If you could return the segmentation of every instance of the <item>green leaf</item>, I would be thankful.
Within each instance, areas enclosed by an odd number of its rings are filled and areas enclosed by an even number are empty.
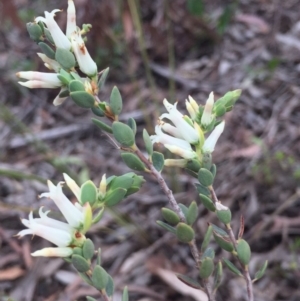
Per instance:
[[[113,189],[120,188],[129,189],[132,185],[134,181],[133,177],[129,173],[124,175],[116,177],[112,180],[108,186],[108,189],[115,190]]]
[[[179,241],[184,242],[182,243],[187,243],[191,242],[194,238],[195,234],[193,229],[188,225],[184,223],[179,223],[176,228],[176,235]]]
[[[69,70],[73,68],[75,66],[76,62],[75,58],[72,52],[63,48],[57,48],[55,54],[55,59],[64,69]]]
[[[98,103],[97,105],[91,108],[92,112],[97,116],[100,117],[104,117],[105,115],[105,113],[102,109]]]
[[[248,265],[250,261],[251,255],[251,250],[249,245],[244,239],[240,239],[237,241],[237,245],[236,247],[238,255],[238,257],[240,260],[244,265]]]
[[[146,169],[145,165],[144,164],[135,154],[127,152],[123,152],[125,153],[121,153],[121,156],[125,164],[130,168],[134,170],[141,171],[145,171]]]
[[[59,97],[61,98],[68,97],[70,94],[69,90],[61,90],[60,94],[59,92]],[[58,76],[59,78],[59,75]]]
[[[125,286],[123,291],[122,300],[123,301],[129,301],[128,291],[128,287],[126,286]]]
[[[126,189],[122,188],[118,188],[108,193],[107,194],[104,199],[103,202],[104,202],[106,206],[110,207],[118,204],[124,198],[127,191]]]
[[[111,297],[113,295],[114,291],[114,283],[112,278],[109,274],[108,276],[108,282],[105,289],[108,296]]]
[[[222,279],[223,271],[222,264],[221,260],[219,260],[216,267],[214,277],[214,282],[213,286],[214,292],[216,292],[221,283]]]
[[[82,205],[88,202],[92,206],[97,200],[98,196],[98,192],[97,188],[91,180],[87,181],[81,186],[80,195],[80,202]]]
[[[230,209],[226,209],[228,210],[217,210],[216,212],[217,216],[221,222],[225,224],[229,224],[231,221],[231,213]]]
[[[78,92],[71,92],[70,95],[75,104],[82,108],[84,108],[89,109],[93,107],[95,102],[94,97],[90,94],[86,92],[82,91]]]
[[[166,230],[174,234],[176,234],[176,229],[173,227],[161,221],[156,221],[157,224]]]
[[[257,271],[255,275],[255,280],[254,278],[253,282],[258,280],[258,279],[262,278],[265,273],[266,269],[268,265],[268,260],[266,260],[264,264],[259,270],[260,271]]]
[[[152,155],[152,161],[153,165],[158,172],[161,172],[164,166],[164,155],[161,153],[154,151]]]
[[[210,211],[215,212],[216,210],[215,206],[212,200],[208,197],[203,194],[199,194],[200,198],[200,200],[204,206],[204,207]]]
[[[207,152],[203,154],[202,163],[202,167],[205,169],[210,170],[212,165],[212,157],[211,153]],[[213,129],[214,125],[214,123],[210,123],[212,124],[208,126],[206,126],[206,131],[211,131]]]
[[[188,208],[183,204],[180,203],[178,204],[183,213],[185,217],[186,218],[187,218]]]
[[[234,249],[233,245],[230,239],[228,234],[222,229],[212,224],[213,229],[213,233],[215,240],[220,247],[225,250],[229,252],[232,252]]]
[[[105,289],[108,282],[108,276],[107,272],[101,267],[102,266],[96,265],[93,271],[91,280],[92,278],[93,285],[96,289],[101,290]]]
[[[184,283],[189,286],[196,289],[202,289],[201,285],[195,280],[185,275],[181,274],[176,274],[177,278]]]
[[[97,119],[93,118],[92,117],[92,122],[102,130],[103,130],[109,133],[112,133],[112,128],[110,126],[103,122]]]
[[[215,164],[213,164],[210,169],[211,172],[214,178],[215,178],[217,169]]]
[[[85,87],[82,81],[76,80],[71,80],[69,83],[69,88],[70,92],[74,92],[85,91]]]
[[[87,300],[88,301],[98,301],[96,299],[89,296],[86,296]]]
[[[199,270],[199,274],[200,278],[204,279],[208,279],[212,274],[214,269],[214,264],[212,259],[208,257],[206,257],[202,262]]]
[[[101,266],[101,250],[102,249],[98,248],[97,255],[97,265]]]
[[[232,272],[237,275],[242,277],[243,276],[242,274],[234,264],[230,261],[224,258],[223,259],[223,260],[225,264],[231,272]]]
[[[98,87],[100,91],[103,87],[105,83],[107,76],[109,72],[109,68],[104,69],[101,73],[101,74],[100,78],[98,82]]]
[[[213,182],[214,178],[211,172],[208,170],[204,168],[201,168],[198,173],[198,179],[200,183],[201,184],[206,187],[211,186]]]
[[[110,105],[111,111],[112,111],[114,115],[119,115],[121,113],[122,109],[122,98],[118,88],[115,85],[114,88],[112,90],[110,97]]]
[[[134,134],[131,128],[127,125],[123,123],[115,121],[112,125],[113,134],[116,140],[123,146],[128,147],[132,147],[134,144],[135,146],[135,139]]]
[[[53,38],[48,28],[44,27],[44,30],[43,28],[45,36],[52,45],[55,45]],[[39,24],[42,24],[42,22],[39,22]]]
[[[191,159],[193,160],[189,160],[186,165],[186,168],[198,174],[199,170],[201,167],[201,165],[199,161],[195,159]]]
[[[102,207],[98,213],[94,216],[93,217],[92,224],[98,223],[101,219],[102,218],[104,213],[105,207]]]
[[[74,267],[75,267],[78,272],[83,273],[87,272],[90,268],[90,265],[87,260],[79,255],[73,254],[72,257],[72,263]]]
[[[84,273],[82,273],[78,272],[78,273],[82,280],[91,286],[93,285],[92,282],[88,276]]]
[[[201,259],[209,258],[214,259],[215,255],[215,254],[214,250],[210,247],[208,248],[207,248],[203,254],[202,253]]]
[[[26,24],[26,26],[27,30],[31,39],[35,41],[39,41],[43,34],[43,32],[41,28],[37,23],[32,23],[30,22]]]
[[[199,193],[208,197],[210,197],[210,195],[211,195],[209,190],[208,188],[203,186],[203,185],[196,183],[195,184],[195,185],[197,189],[197,190]],[[198,178],[198,173],[197,176]]]
[[[149,156],[151,156],[153,153],[153,145],[151,141],[150,137],[146,129],[144,129],[143,132],[143,138],[145,145],[146,150]]]
[[[75,72],[71,71],[70,74],[72,75],[73,79],[80,81],[82,81],[82,79],[77,72]]]
[[[53,49],[45,43],[43,42],[42,42],[38,43],[38,44],[44,54],[51,59],[55,60],[55,53]]]
[[[201,252],[203,253],[205,251],[209,244],[211,237],[213,229],[211,225],[208,226],[208,227],[202,243],[201,248]]]
[[[82,258],[82,248],[76,247],[74,248],[73,249],[73,254],[80,255]]]
[[[135,136],[137,131],[137,126],[135,120],[131,117],[130,117],[127,122],[128,125],[132,130],[134,134]]]
[[[187,215],[186,219],[187,217],[187,222],[189,225],[193,225],[193,224],[196,220],[198,216],[198,207],[196,202],[194,200],[189,207],[188,210]]]
[[[164,218],[169,224],[176,225],[180,222],[180,219],[178,215],[173,211],[167,208],[162,208],[161,211],[162,215]]]
[[[90,239],[86,239],[83,245],[82,251],[83,255],[84,258],[88,260],[92,258],[94,255],[94,253],[95,249],[94,244]]]

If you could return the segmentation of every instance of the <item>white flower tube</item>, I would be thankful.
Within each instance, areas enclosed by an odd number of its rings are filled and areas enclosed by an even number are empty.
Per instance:
[[[30,254],[35,257],[39,256],[46,257],[68,257],[72,255],[73,253],[73,249],[69,247],[63,247],[59,248],[46,248],[36,251],[33,253]]]
[[[22,219],[21,221],[28,229],[20,231],[17,235],[20,237],[30,234],[39,236],[51,242],[59,247],[66,247],[70,245],[73,240],[75,230],[67,224],[47,217],[47,213],[43,213],[41,208],[39,212],[40,214],[40,218],[33,218],[33,214],[34,213],[30,212],[29,219]]]
[[[106,179],[106,175],[105,173],[102,177],[101,182],[100,180],[99,190],[99,194],[102,198],[106,195],[107,183]]]
[[[207,126],[212,122],[213,118],[212,112],[214,104],[214,95],[212,91],[209,95],[209,98],[207,100],[206,105],[205,105],[203,114],[201,118],[201,123],[203,126]]]
[[[80,70],[84,73],[90,76],[94,76],[97,72],[97,66],[95,62],[92,59],[87,49],[79,31],[77,31],[71,34],[71,38],[72,48],[77,60]]]
[[[66,183],[68,187],[69,187],[76,197],[79,202],[80,199],[80,190],[81,190],[80,188],[74,180],[65,173],[63,173],[63,176]]]
[[[223,120],[219,125],[215,127],[215,128],[206,140],[205,140],[204,144],[202,148],[203,152],[210,152],[210,153],[214,151],[217,141],[224,130],[225,124],[225,123]]]
[[[60,92],[55,98],[53,102],[54,106],[58,106],[62,104],[68,97],[69,96],[65,97],[60,97],[60,93],[68,90],[66,89],[68,88],[64,87],[62,88],[61,88]]]
[[[49,179],[48,181],[49,193],[43,193],[39,196],[42,197],[47,197],[53,200],[58,207],[70,226],[76,229],[81,228],[84,223],[84,217],[85,219],[83,212],[70,202],[70,200],[66,197],[62,191],[62,186],[61,186],[63,182],[58,183],[56,187]]]
[[[178,138],[173,137],[162,132],[161,125],[156,125],[155,130],[156,135],[149,136],[153,144],[156,143],[161,143],[165,145],[167,144],[169,145],[173,145],[182,149],[188,150],[192,151],[191,145],[186,141]]]
[[[57,72],[58,72],[61,67],[59,63],[56,61],[51,59],[44,54],[42,53],[37,53],[37,55],[41,58],[44,63],[44,64],[48,69],[53,70]]]
[[[67,22],[66,35],[68,38],[71,38],[71,34],[77,30],[76,25],[76,11],[75,6],[73,0],[68,0],[67,18]]]
[[[62,86],[62,83],[58,78],[56,73],[48,73],[32,71],[23,71],[16,73],[16,76],[20,78],[26,79],[32,81],[39,81],[49,85],[54,88],[56,88]]]
[[[173,153],[182,157],[186,159],[192,159],[197,157],[197,155],[194,151],[185,149],[183,149],[174,145],[164,144],[164,145],[167,149]]]
[[[183,115],[176,109],[177,103],[174,105],[170,104],[165,98],[163,102],[166,108],[169,113],[162,114],[160,117],[161,119],[166,118],[172,121],[184,139],[191,144],[196,144],[199,140],[199,136],[196,130],[184,120]]]
[[[176,127],[173,126],[168,123],[162,122],[161,125],[162,129],[166,132],[177,138],[182,139],[183,139],[182,135],[181,134]]]
[[[19,84],[28,88],[34,89],[37,88],[57,88],[61,86],[54,85],[53,83],[45,82],[37,80],[30,80],[26,82],[18,82]]]
[[[55,13],[60,11],[59,9],[55,9],[50,13],[46,11],[43,13],[45,13],[45,17],[38,17],[34,20],[37,22],[41,22],[40,21],[46,24],[47,28],[50,32],[56,46],[56,47],[61,48],[68,50],[70,50],[71,46],[71,44],[69,40],[65,34],[62,31],[54,19]]]

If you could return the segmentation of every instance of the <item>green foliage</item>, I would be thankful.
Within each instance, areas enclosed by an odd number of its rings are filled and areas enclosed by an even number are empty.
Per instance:
[[[266,269],[268,265],[268,260],[266,260],[263,266],[260,268],[258,272],[256,272],[255,277],[253,281],[256,281],[263,277],[265,273]]]
[[[31,39],[35,41],[39,41],[41,38],[43,34],[43,31],[41,27],[36,23],[35,23],[30,22],[26,24],[26,27]]]
[[[69,70],[75,67],[76,61],[74,55],[71,51],[61,48],[57,48],[55,54],[55,59],[64,69]]]
[[[240,260],[244,265],[248,265],[250,261],[251,255],[251,250],[249,244],[243,239],[239,239],[237,242],[237,251],[238,257]]]
[[[80,80],[71,80],[69,83],[69,88],[70,92],[74,92],[85,91],[85,87],[82,81]],[[66,74],[61,74],[65,77],[66,77]],[[68,72],[67,74],[69,74]]]
[[[213,229],[211,225],[208,226],[208,227],[202,243],[201,248],[201,252],[203,253],[206,249],[209,244],[211,237]]]
[[[101,290],[105,289],[107,285],[108,281],[108,276],[107,272],[101,267],[102,266],[96,265],[93,271],[92,275],[92,279],[93,285],[96,289]]]
[[[204,279],[208,279],[212,274],[214,269],[214,264],[212,259],[208,257],[202,261],[199,271],[199,274],[200,278]]]
[[[220,285],[222,280],[223,270],[222,264],[221,260],[219,260],[216,267],[214,276],[214,280],[213,289],[215,293],[216,291]]]
[[[156,221],[157,224],[166,230],[174,234],[176,234],[176,228],[173,227],[161,221]]]
[[[223,257],[223,261],[230,271],[237,275],[237,276],[241,276],[242,278],[242,274],[236,266],[230,261],[224,258]]]
[[[128,287],[126,286],[125,285],[122,296],[122,301],[129,301],[128,291]]]
[[[130,117],[127,121],[128,126],[131,128],[134,134],[135,136],[137,131],[137,126],[135,121],[134,118]]]
[[[104,69],[101,73],[101,75],[98,82],[98,88],[101,92],[102,87],[103,88],[105,84],[105,82],[109,72],[109,68]]]
[[[225,224],[229,224],[231,221],[232,216],[231,213],[230,209],[226,209],[228,210],[217,210],[216,213],[217,216],[220,221]]]
[[[71,92],[70,95],[75,104],[82,108],[89,109],[93,107],[95,102],[94,97],[90,94],[86,92],[82,91],[78,91],[80,92]]]
[[[88,260],[92,258],[94,256],[95,246],[94,248],[94,243],[89,239],[87,239],[84,243],[82,249],[82,253],[84,258]]]
[[[127,152],[123,152],[125,153],[121,153],[121,156],[125,164],[130,168],[137,171],[145,171],[146,169],[145,165],[144,164],[135,154]]]
[[[161,172],[164,166],[164,155],[161,153],[154,151],[152,155],[152,161],[153,165],[158,172]]]
[[[188,225],[184,223],[179,223],[176,228],[176,235],[179,241],[184,242],[182,243],[187,243],[191,242],[194,238],[195,234],[193,229]]]
[[[87,181],[81,186],[80,195],[80,202],[82,205],[88,202],[92,206],[96,202],[98,197],[98,193],[97,188],[91,180]]]
[[[113,121],[112,128],[113,134],[115,138],[121,145],[126,147],[130,147],[134,146],[135,142],[135,139],[134,134],[131,128],[127,125],[123,123],[115,121],[114,123]]]
[[[193,288],[198,289],[203,289],[199,283],[195,280],[185,275],[179,274],[176,275],[178,279],[187,285]]]
[[[201,184],[206,187],[208,187],[212,185],[214,178],[212,173],[208,170],[204,168],[201,168],[198,173],[198,179],[200,183]]]
[[[51,59],[55,60],[55,53],[53,49],[45,43],[43,42],[39,42],[38,44],[44,54]]]
[[[145,145],[145,147],[149,156],[151,156],[153,153],[153,145],[150,139],[150,137],[146,129],[144,129],[143,132],[143,138]]]
[[[123,104],[122,102],[122,98],[118,88],[115,85],[114,88],[112,90],[110,97],[110,107],[114,115],[119,115],[121,113]]]
[[[187,0],[187,8],[190,14],[191,14],[195,16],[202,16],[204,12],[204,2],[201,0]]]
[[[123,188],[118,188],[108,193],[107,194],[104,199],[104,201],[105,205],[109,207],[117,205],[120,201],[121,202],[124,197],[125,197],[127,190]]]
[[[92,122],[98,127],[102,130],[103,130],[111,134],[112,134],[112,128],[110,126],[98,119],[92,118]]]
[[[190,205],[187,212],[187,217],[186,215],[187,222],[189,225],[193,225],[193,224],[196,220],[198,216],[198,207],[196,202],[194,200]]]
[[[177,225],[180,221],[180,219],[178,215],[173,211],[167,208],[162,208],[161,211],[162,215],[167,222],[172,225]]]
[[[86,259],[79,255],[73,254],[72,257],[72,263],[74,267],[75,267],[78,272],[83,273],[87,272],[90,268],[90,265]]]
[[[199,194],[200,198],[200,200],[204,206],[204,207],[210,211],[215,212],[216,210],[215,206],[213,202],[210,198],[203,194]]]

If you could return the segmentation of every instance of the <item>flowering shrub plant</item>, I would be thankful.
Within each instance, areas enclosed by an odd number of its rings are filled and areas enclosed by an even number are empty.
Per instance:
[[[146,130],[142,132],[147,156],[136,146],[135,139],[137,130],[135,120],[130,117],[126,123],[118,121],[122,110],[122,98],[117,87],[112,88],[109,102],[101,101],[98,94],[105,82],[109,69],[99,72],[85,45],[84,38],[92,26],[84,24],[80,30],[76,23],[76,14],[73,0],[68,0],[66,35],[60,28],[53,17],[60,11],[56,9],[51,12],[45,12],[45,17],[37,17],[33,23],[28,23],[27,28],[30,36],[39,46],[42,52],[37,54],[52,73],[46,73],[31,71],[17,73],[18,77],[28,81],[19,81],[21,85],[30,88],[61,88],[54,101],[55,106],[61,105],[68,97],[79,107],[91,110],[93,114],[104,119],[93,118],[92,122],[113,139],[119,147],[123,161],[132,170],[150,174],[155,177],[163,192],[168,197],[169,205],[161,210],[164,221],[157,221],[158,225],[176,236],[178,240],[189,245],[199,273],[199,279],[192,279],[185,275],[177,275],[179,279],[190,286],[205,291],[209,300],[213,301],[222,279],[223,264],[233,273],[245,279],[249,301],[254,300],[252,283],[262,277],[267,267],[266,261],[252,278],[248,268],[251,256],[250,246],[243,238],[244,223],[242,217],[239,233],[236,237],[231,227],[231,211],[217,198],[213,185],[217,169],[212,160],[212,153],[225,127],[225,122],[222,118],[226,112],[231,111],[241,94],[240,90],[230,91],[215,101],[213,92],[210,93],[205,105],[199,105],[190,95],[186,101],[186,108],[190,116],[184,115],[177,109],[177,102],[173,105],[165,99],[163,103],[167,112],[161,115],[155,128],[155,134],[150,136]],[[101,219],[106,208],[116,205],[129,195],[138,191],[145,181],[143,177],[131,172],[126,174],[107,178],[103,175],[99,188],[91,181],[87,181],[80,187],[68,175],[64,174],[64,182],[60,182],[56,185],[48,181],[49,192],[42,193],[40,197],[46,197],[54,201],[67,222],[59,221],[48,217],[49,211],[39,208],[39,218],[34,218],[32,211],[27,219],[21,219],[26,229],[18,233],[19,238],[29,234],[40,236],[57,246],[33,252],[31,256],[62,257],[74,266],[84,281],[97,289],[103,300],[111,300],[114,290],[113,278],[101,267],[100,249],[96,250],[92,241],[85,236],[90,227]],[[208,210],[215,213],[221,225],[209,224],[199,250],[197,246],[193,226],[198,216],[198,204],[194,201],[188,206],[178,203],[161,174],[163,168],[169,166],[181,167],[195,179],[195,186],[199,194],[202,205]],[[231,254],[237,264],[225,259],[215,262],[215,250],[209,245],[212,236],[219,247]],[[161,144],[179,158],[175,159],[164,158],[164,154],[153,149],[154,144]],[[64,183],[71,189],[78,201],[74,204],[65,196],[62,190]],[[128,292],[126,287],[123,294],[123,301],[128,300]],[[92,296],[86,298],[90,301],[95,300]],[[92,260],[96,256],[96,263]]]

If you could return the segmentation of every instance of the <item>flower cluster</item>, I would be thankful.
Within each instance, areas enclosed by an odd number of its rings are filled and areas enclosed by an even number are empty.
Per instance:
[[[92,222],[92,213],[90,204],[86,203],[82,206],[78,201],[74,204],[65,196],[62,190],[62,186],[63,182],[59,182],[56,187],[51,181],[48,181],[49,192],[43,193],[39,196],[49,198],[53,200],[65,218],[67,222],[62,222],[48,217],[49,211],[43,212],[43,206],[39,210],[39,218],[33,218],[33,213],[29,213],[29,219],[21,219],[22,223],[28,228],[19,232],[17,236],[22,237],[29,234],[39,236],[55,244],[58,247],[52,248],[45,248],[32,253],[32,256],[69,257],[73,252],[73,248],[82,246],[85,239],[85,234],[90,227]],[[77,185],[68,175],[64,174],[65,181],[79,201],[80,189]]]
[[[185,116],[178,111],[176,102],[173,106],[165,99],[163,103],[168,112],[161,115],[159,119],[159,123],[155,128],[156,135],[151,136],[152,143],[161,143],[171,152],[185,159],[197,159],[201,160],[203,154],[213,152],[217,141],[224,129],[225,124],[224,120],[215,126],[216,117],[213,112],[214,102],[214,97],[213,92],[211,92],[205,106],[201,115],[200,122],[198,121],[200,112],[199,106],[193,98],[189,96],[189,100],[186,100],[186,107],[191,117]],[[214,127],[212,132],[206,139],[204,134],[210,127]],[[163,119],[167,119],[172,122],[172,125],[163,121]],[[168,162],[174,162],[173,160]]]
[[[30,36],[38,43],[44,53],[38,53],[38,55],[43,61],[47,68],[54,71],[54,73],[48,73],[28,71],[19,72],[15,75],[28,81],[18,83],[29,88],[61,88],[60,92],[54,100],[54,105],[59,105],[65,101],[69,94],[68,85],[70,81],[75,79],[84,82],[86,87],[94,86],[94,89],[89,89],[85,91],[92,94],[97,91],[96,85],[92,83],[97,81],[97,66],[87,50],[84,42],[82,36],[87,31],[79,29],[76,25],[76,13],[73,0],[68,0],[67,23],[66,33],[65,35],[54,19],[56,13],[61,11],[58,8],[50,12],[45,11],[45,16],[35,18],[35,23],[29,23],[27,26]],[[76,69],[77,64],[81,72],[87,75],[87,78],[82,78],[77,74]],[[64,76],[63,70],[67,76]],[[44,43],[47,39],[48,43]]]

